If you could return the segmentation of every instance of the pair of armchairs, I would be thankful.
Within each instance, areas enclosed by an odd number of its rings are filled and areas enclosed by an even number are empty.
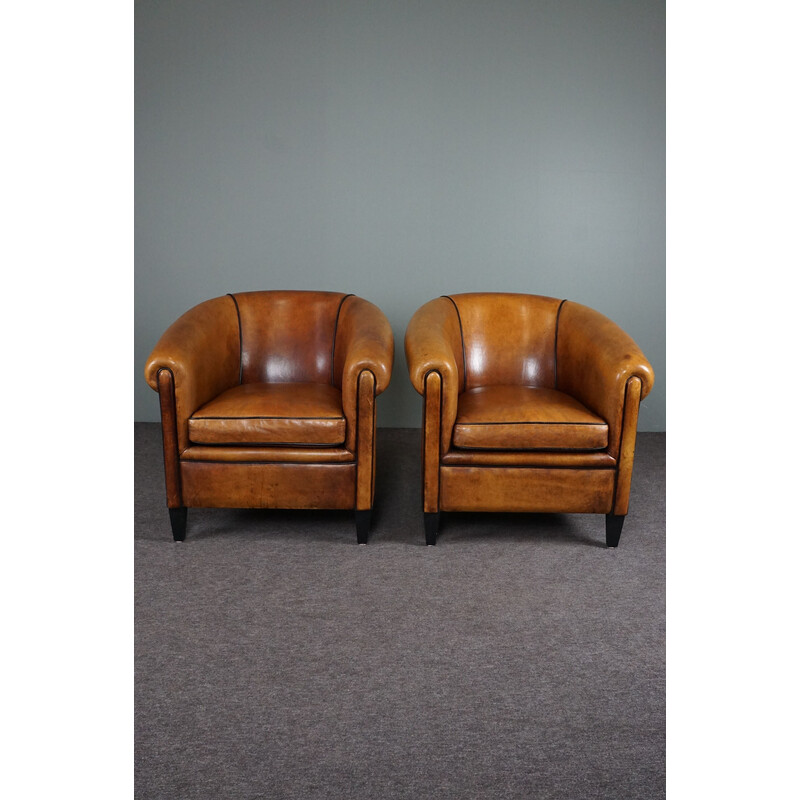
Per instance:
[[[376,397],[390,384],[395,344],[389,322],[379,308],[356,295],[327,292],[263,291],[232,294],[198,304],[169,326],[146,363],[146,380],[159,393],[168,509],[175,541],[185,538],[188,507],[354,509],[358,543],[367,543],[375,490]],[[477,293],[438,297],[417,310],[407,327],[405,348],[411,382],[423,398],[423,511],[427,545],[435,545],[441,511],[581,512],[606,514],[606,545],[616,548],[628,506],[639,404],[652,387],[652,369],[634,341],[606,317],[580,304],[535,295]]]

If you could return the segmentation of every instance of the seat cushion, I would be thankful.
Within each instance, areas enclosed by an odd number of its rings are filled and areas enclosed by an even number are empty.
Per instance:
[[[229,389],[197,410],[189,420],[189,438],[194,444],[215,445],[281,445],[336,446],[344,443],[346,426],[340,390],[330,385],[317,383],[246,383]]]
[[[606,422],[572,397],[557,390],[523,386],[497,385],[477,387],[466,391],[459,396],[457,416],[452,439],[454,447],[466,449],[497,450],[600,450],[608,446],[608,427]]]

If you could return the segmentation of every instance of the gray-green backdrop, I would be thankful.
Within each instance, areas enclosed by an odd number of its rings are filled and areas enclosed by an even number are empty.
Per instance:
[[[157,397],[143,380],[144,362],[161,333],[181,313],[202,300],[230,292],[263,289],[322,289],[357,293],[383,308],[397,339],[393,383],[378,402],[380,426],[420,426],[421,402],[408,381],[403,348],[405,325],[416,308],[436,295],[467,291],[520,291],[572,299],[596,308],[615,320],[636,339],[656,369],[656,387],[643,404],[639,430],[665,431],[665,10],[663,0],[371,0],[367,1],[159,0],[136,2],[135,419],[158,420]]]

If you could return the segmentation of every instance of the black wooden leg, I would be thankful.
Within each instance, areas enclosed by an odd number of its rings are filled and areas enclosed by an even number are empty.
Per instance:
[[[186,533],[187,515],[187,507],[179,507],[177,508],[169,508],[169,514],[174,541],[184,541]]]
[[[426,545],[431,546],[436,544],[437,535],[439,524],[440,512],[424,512],[424,520],[426,541]]]
[[[617,547],[619,542],[623,525],[625,519],[625,515],[606,514],[606,542],[608,547]]]
[[[366,544],[370,527],[372,509],[367,509],[365,510],[355,510],[355,516],[357,535],[357,540],[358,544]]]

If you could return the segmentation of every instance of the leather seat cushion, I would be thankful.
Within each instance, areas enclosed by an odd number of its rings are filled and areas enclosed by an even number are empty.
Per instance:
[[[608,447],[608,424],[571,396],[553,389],[508,385],[494,385],[470,389],[461,394],[458,401],[458,411],[452,439],[454,447],[466,449],[543,450],[599,450]]]
[[[336,446],[345,443],[346,421],[343,413],[341,391],[330,385],[318,383],[246,383],[229,389],[197,410],[188,421],[190,442],[203,445],[279,445]]]

